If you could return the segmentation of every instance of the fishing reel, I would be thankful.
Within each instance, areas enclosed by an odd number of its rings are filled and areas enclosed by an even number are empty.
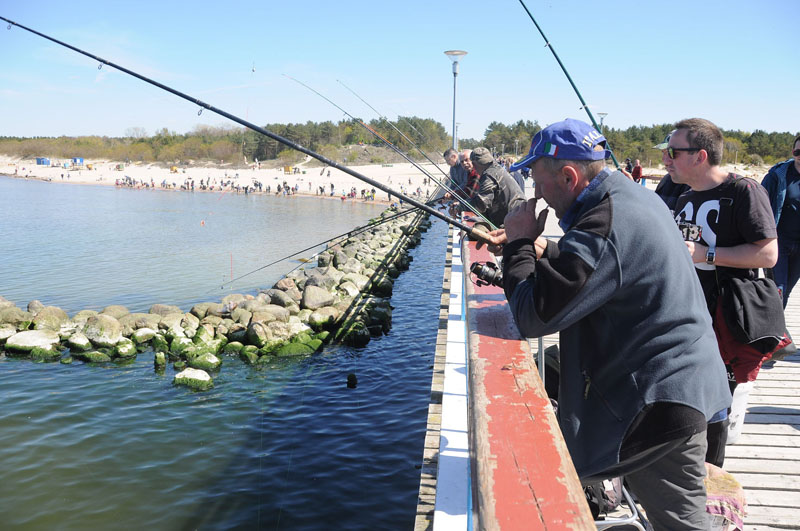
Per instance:
[[[473,262],[470,267],[470,271],[471,275],[475,275],[474,279],[470,279],[479,287],[491,285],[503,288],[503,284],[502,271],[496,263],[487,261],[488,262]]]

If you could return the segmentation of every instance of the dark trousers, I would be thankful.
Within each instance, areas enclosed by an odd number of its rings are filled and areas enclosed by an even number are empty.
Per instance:
[[[792,290],[800,277],[800,242],[788,240],[779,236],[778,242],[779,254],[776,264],[773,269],[773,273],[775,282],[781,291],[783,296],[783,306],[785,308]]]

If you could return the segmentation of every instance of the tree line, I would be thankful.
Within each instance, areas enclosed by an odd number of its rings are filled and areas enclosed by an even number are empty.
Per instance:
[[[236,127],[215,127],[202,125],[183,135],[164,128],[149,136],[143,128],[129,128],[124,137],[87,136],[75,137],[0,137],[0,153],[13,157],[30,158],[40,156],[55,158],[81,157],[88,159],[174,164],[207,161],[249,165],[256,161],[274,161],[280,164],[293,163],[302,159],[303,155],[269,138],[248,129]],[[356,119],[351,120],[279,124],[266,124],[264,128],[334,160],[343,162],[343,147],[355,145],[384,145],[381,136],[415,161],[424,159],[417,148],[435,160],[453,143],[442,124],[434,120],[416,117],[398,117],[397,121],[373,120],[366,122]],[[769,164],[789,158],[795,134],[788,132],[767,132],[760,130],[752,132],[722,130],[725,138],[723,163]],[[661,161],[661,152],[652,147],[662,141],[672,128],[671,123],[648,126],[633,126],[626,129],[605,128],[604,134],[619,161],[628,157],[655,166]],[[482,144],[500,156],[523,156],[528,152],[532,136],[541,129],[537,121],[521,121],[508,125],[496,121],[489,124],[482,139],[459,139],[459,148],[473,148]]]

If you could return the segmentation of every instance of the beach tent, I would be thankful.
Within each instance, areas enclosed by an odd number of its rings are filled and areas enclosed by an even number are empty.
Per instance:
[[[48,158],[42,157],[36,157],[36,164],[39,165],[43,165],[48,166],[50,165],[50,161]]]
[[[80,166],[84,164],[84,159],[81,157],[75,157],[71,159],[72,164],[78,166]]]

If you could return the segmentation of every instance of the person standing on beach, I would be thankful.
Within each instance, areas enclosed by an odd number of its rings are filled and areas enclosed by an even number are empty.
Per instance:
[[[793,141],[792,158],[777,164],[772,167],[762,181],[762,186],[767,190],[773,214],[777,228],[778,244],[778,258],[773,271],[775,281],[781,291],[785,308],[792,290],[800,277],[800,134]]]
[[[530,168],[536,196],[510,212],[505,219],[505,229],[491,232],[496,244],[503,244],[503,288],[515,321],[523,337],[537,337],[560,332],[560,365],[558,403],[559,424],[577,472],[584,485],[623,475],[656,530],[707,530],[705,478],[706,428],[708,419],[731,403],[724,369],[699,284],[695,281],[692,263],[672,217],[657,197],[631,182],[622,172],[608,169],[605,159],[610,156],[604,136],[586,122],[569,119],[551,125],[534,135],[528,155],[510,169]],[[549,209],[536,214],[537,200],[544,199],[554,211],[565,234],[556,242],[542,237]]]

